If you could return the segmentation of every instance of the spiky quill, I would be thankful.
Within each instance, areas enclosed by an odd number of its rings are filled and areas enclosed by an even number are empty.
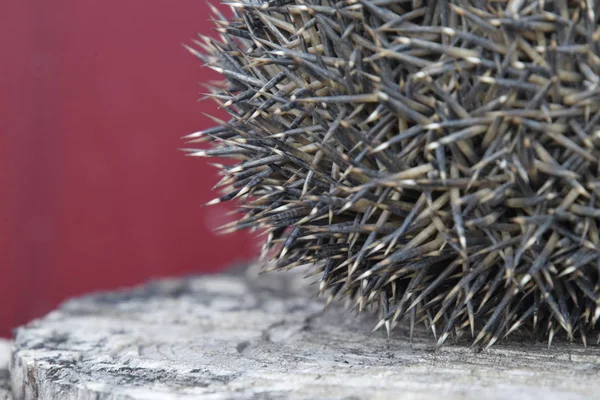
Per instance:
[[[347,297],[358,311],[372,307],[379,309],[380,327],[390,330],[399,323],[424,324],[436,337],[440,345],[449,337],[471,336],[475,346],[490,345],[516,331],[530,332],[551,342],[556,333],[587,344],[589,335],[599,341],[600,295],[599,173],[600,163],[600,32],[595,1],[483,0],[398,1],[394,0],[286,0],[260,1],[232,0],[230,19],[213,8],[218,39],[201,36],[189,50],[205,64],[225,77],[223,85],[211,86],[209,96],[230,113],[230,121],[216,121],[217,127],[186,136],[189,143],[212,142],[209,150],[189,149],[189,156],[233,158],[235,165],[221,165],[223,195],[213,202],[239,200],[242,217],[223,230],[259,229],[268,235],[263,252],[273,258],[273,269],[287,269],[310,262],[320,277],[320,290],[331,299]]]

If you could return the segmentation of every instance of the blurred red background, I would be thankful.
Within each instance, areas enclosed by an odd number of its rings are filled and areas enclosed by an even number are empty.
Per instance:
[[[217,78],[179,44],[191,40],[196,32],[209,33],[212,26],[205,0],[116,0],[108,1],[58,0],[3,1],[0,7],[0,47],[2,54],[0,81],[0,336],[9,336],[12,328],[49,311],[67,297],[93,291],[135,284],[152,278],[200,272],[213,272],[256,255],[257,244],[247,233],[217,237],[212,229],[230,220],[225,206],[200,207],[216,195],[210,190],[218,179],[215,170],[203,160],[183,156],[181,136],[212,125],[200,112],[223,114],[210,101],[196,102],[201,90],[199,82]]]

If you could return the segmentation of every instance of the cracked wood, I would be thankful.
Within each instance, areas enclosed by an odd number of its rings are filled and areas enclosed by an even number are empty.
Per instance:
[[[368,336],[377,320],[367,315],[356,317],[336,304],[323,313],[323,303],[311,297],[313,291],[297,273],[272,273],[257,277],[252,267],[246,274],[235,273],[159,281],[128,290],[97,294],[71,300],[53,313],[18,330],[11,376],[15,399],[256,399],[395,399],[399,393],[411,399],[443,398],[448,399],[538,399],[542,398],[571,399],[600,398],[600,348],[557,342],[549,350],[545,344],[526,341],[500,342],[489,350],[477,353],[462,345],[450,345],[434,351],[434,340],[421,334],[409,341],[405,330],[395,330],[389,340],[380,332]]]

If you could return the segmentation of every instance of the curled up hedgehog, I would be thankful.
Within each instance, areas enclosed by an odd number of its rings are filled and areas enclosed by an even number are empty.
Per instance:
[[[592,0],[231,0],[232,17],[227,18],[214,9],[218,39],[202,37],[187,48],[207,66],[225,76],[224,84],[211,86],[210,96],[227,111],[232,119],[186,137],[189,143],[212,142],[210,149],[188,149],[191,156],[228,158],[236,162],[220,166],[222,196],[213,202],[237,200],[242,217],[224,230],[252,228],[269,234],[263,252],[273,257],[273,269],[287,269],[310,263],[320,277],[320,290],[331,299],[347,298],[357,310],[376,308],[381,318],[376,327],[389,330],[398,324],[424,324],[441,345],[449,337],[471,336],[474,346],[488,346],[516,331],[552,342],[554,335],[584,342],[600,340],[600,47],[599,6]]]

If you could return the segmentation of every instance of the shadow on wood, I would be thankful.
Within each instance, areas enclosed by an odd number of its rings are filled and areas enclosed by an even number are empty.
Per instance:
[[[0,400],[10,400],[13,398],[10,394],[9,373],[8,369],[12,343],[6,340],[0,339]]]

